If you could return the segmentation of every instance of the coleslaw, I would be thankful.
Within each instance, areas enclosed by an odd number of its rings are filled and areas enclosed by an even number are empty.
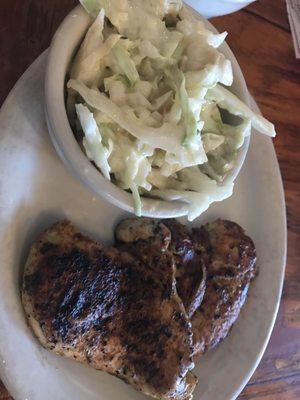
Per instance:
[[[208,30],[201,21],[195,20],[179,0],[80,0],[82,4],[93,20],[77,53],[70,71],[70,79],[67,84],[68,91],[67,108],[72,127],[87,156],[97,167],[106,179],[110,180],[121,188],[131,192],[134,200],[136,215],[142,215],[142,196],[156,197],[171,201],[182,201],[189,204],[189,220],[194,219],[207,209],[212,202],[221,201],[232,194],[233,182],[223,183],[226,174],[234,167],[238,151],[251,131],[251,127],[271,137],[275,136],[274,126],[263,117],[254,113],[224,86],[232,86],[233,78],[231,63],[218,49],[226,37],[226,33],[216,34]]]

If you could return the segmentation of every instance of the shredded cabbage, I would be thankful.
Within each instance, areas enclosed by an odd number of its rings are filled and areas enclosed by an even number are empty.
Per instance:
[[[82,128],[85,135],[83,139],[83,145],[90,160],[95,162],[97,166],[108,180],[110,180],[110,175],[111,169],[108,162],[108,157],[112,151],[113,145],[110,141],[110,149],[103,146],[100,132],[92,113],[89,110],[89,109],[81,104],[76,104],[76,111]]]
[[[95,163],[103,175],[121,188],[132,193],[136,215],[142,215],[143,196],[153,196],[172,201],[181,201],[188,204],[188,218],[192,220],[206,210],[213,201],[221,201],[232,194],[233,182],[224,182],[227,173],[234,167],[239,149],[250,134],[252,126],[259,131],[270,136],[275,136],[274,125],[255,113],[222,85],[231,86],[233,82],[232,64],[218,49],[225,39],[227,32],[216,34],[207,29],[203,23],[194,18],[188,9],[182,6],[182,0],[79,0],[93,20],[70,68],[70,79],[67,85],[68,91],[67,108],[72,127],[83,132],[82,144],[88,158]]]
[[[219,106],[224,108],[228,110],[231,114],[240,116],[245,118],[249,118],[254,128],[258,131],[274,138],[276,134],[275,129],[273,124],[260,115],[255,113],[246,105],[231,92],[220,85],[216,85],[216,86],[210,89],[207,94],[207,98],[216,102]]]
[[[203,162],[203,154],[198,154],[199,148],[182,147],[182,140],[184,137],[183,127],[178,125],[167,123],[158,128],[151,128],[143,125],[139,119],[132,114],[126,113],[123,109],[116,106],[113,102],[100,92],[89,88],[79,81],[71,80],[68,83],[68,87],[76,91],[80,94],[87,104],[96,109],[103,112],[107,115],[124,129],[140,140],[154,148],[159,148],[166,151],[175,156],[177,155],[185,164],[198,164]],[[171,131],[173,135],[169,135]],[[205,156],[204,161],[206,161],[206,157]]]
[[[80,80],[80,81],[92,86],[97,86],[97,85],[102,74],[105,66],[103,61],[105,56],[108,55],[111,50],[119,40],[121,36],[117,34],[113,34],[104,41],[103,42],[104,15],[104,11],[102,8],[96,19],[89,29],[77,54],[73,63],[70,73],[70,78]]]
[[[179,174],[181,181],[185,183],[185,190],[168,189],[164,190],[152,190],[153,195],[157,196],[169,201],[174,201],[179,200],[188,203],[189,205],[188,219],[191,221],[201,214],[206,211],[210,204],[217,201],[221,201],[231,196],[233,189],[233,182],[228,182],[227,184],[220,186],[216,182],[200,171],[198,167],[193,167],[182,170]]]
[[[130,55],[128,51],[122,46],[121,41],[119,43],[115,45],[112,49],[112,55],[115,59],[115,63],[120,70],[119,72],[127,77],[128,80],[130,84],[130,86],[134,86],[139,80],[139,75],[137,71],[134,63],[130,57]]]

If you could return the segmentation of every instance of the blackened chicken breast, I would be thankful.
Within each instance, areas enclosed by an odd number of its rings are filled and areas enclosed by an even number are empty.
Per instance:
[[[250,237],[246,235],[243,229],[237,224],[230,221],[218,219],[214,222],[205,225],[200,228],[193,229],[193,241],[195,248],[206,266],[207,274],[206,289],[202,303],[191,318],[195,350],[195,354],[203,353],[217,345],[222,339],[226,337],[230,329],[235,322],[246,299],[250,283],[257,273],[256,258],[256,252],[254,244]]]
[[[54,225],[44,232],[32,246],[25,268],[22,292],[22,300],[30,325],[43,346],[59,354],[76,360],[119,377],[145,393],[159,399],[190,399],[197,380],[190,371],[194,366],[192,358],[192,337],[191,324],[186,315],[184,308],[175,288],[175,274],[173,258],[168,252],[159,254],[159,264],[143,262],[127,252],[114,248],[106,248],[77,231],[69,221],[62,221]]]

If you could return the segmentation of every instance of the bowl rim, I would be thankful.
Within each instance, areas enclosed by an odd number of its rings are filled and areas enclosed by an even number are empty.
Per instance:
[[[134,213],[134,203],[132,195],[106,179],[90,161],[81,149],[75,137],[70,125],[66,110],[65,99],[65,90],[67,71],[79,45],[82,40],[91,21],[88,15],[81,5],[77,5],[64,19],[57,30],[52,40],[49,50],[44,83],[45,97],[45,115],[49,133],[55,148],[60,157],[72,174],[84,184],[95,194],[123,210]],[[178,201],[169,201],[141,196],[142,204],[142,216],[158,218],[170,218],[186,216],[188,212],[188,204]],[[249,107],[250,99],[246,83],[238,63],[227,43],[223,43],[220,49],[231,61],[234,74],[234,90],[239,92],[239,96]],[[248,136],[239,150],[236,165],[225,177],[223,184],[236,179],[245,160],[250,141],[250,136]],[[217,32],[217,30],[194,9],[185,4],[184,6],[191,12],[194,17],[203,21],[210,30]]]

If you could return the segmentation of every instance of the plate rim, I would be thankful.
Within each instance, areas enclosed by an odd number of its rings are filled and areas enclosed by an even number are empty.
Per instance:
[[[285,277],[287,258],[287,243],[288,239],[287,218],[285,195],[283,182],[282,175],[279,164],[275,148],[274,143],[270,137],[269,139],[272,145],[272,157],[274,158],[276,166],[277,181],[279,188],[280,201],[281,205],[282,217],[284,222],[282,226],[283,230],[283,235],[284,239],[282,256],[281,263],[282,267],[280,279],[279,284],[279,289],[276,297],[276,301],[275,310],[273,314],[271,323],[269,327],[268,334],[265,338],[264,342],[254,364],[245,377],[239,388],[237,388],[233,396],[232,400],[234,400],[239,396],[250,380],[254,373],[258,367],[263,357],[270,340],[278,315],[279,307],[280,307]],[[253,96],[249,93],[251,108],[261,114],[261,111]]]

